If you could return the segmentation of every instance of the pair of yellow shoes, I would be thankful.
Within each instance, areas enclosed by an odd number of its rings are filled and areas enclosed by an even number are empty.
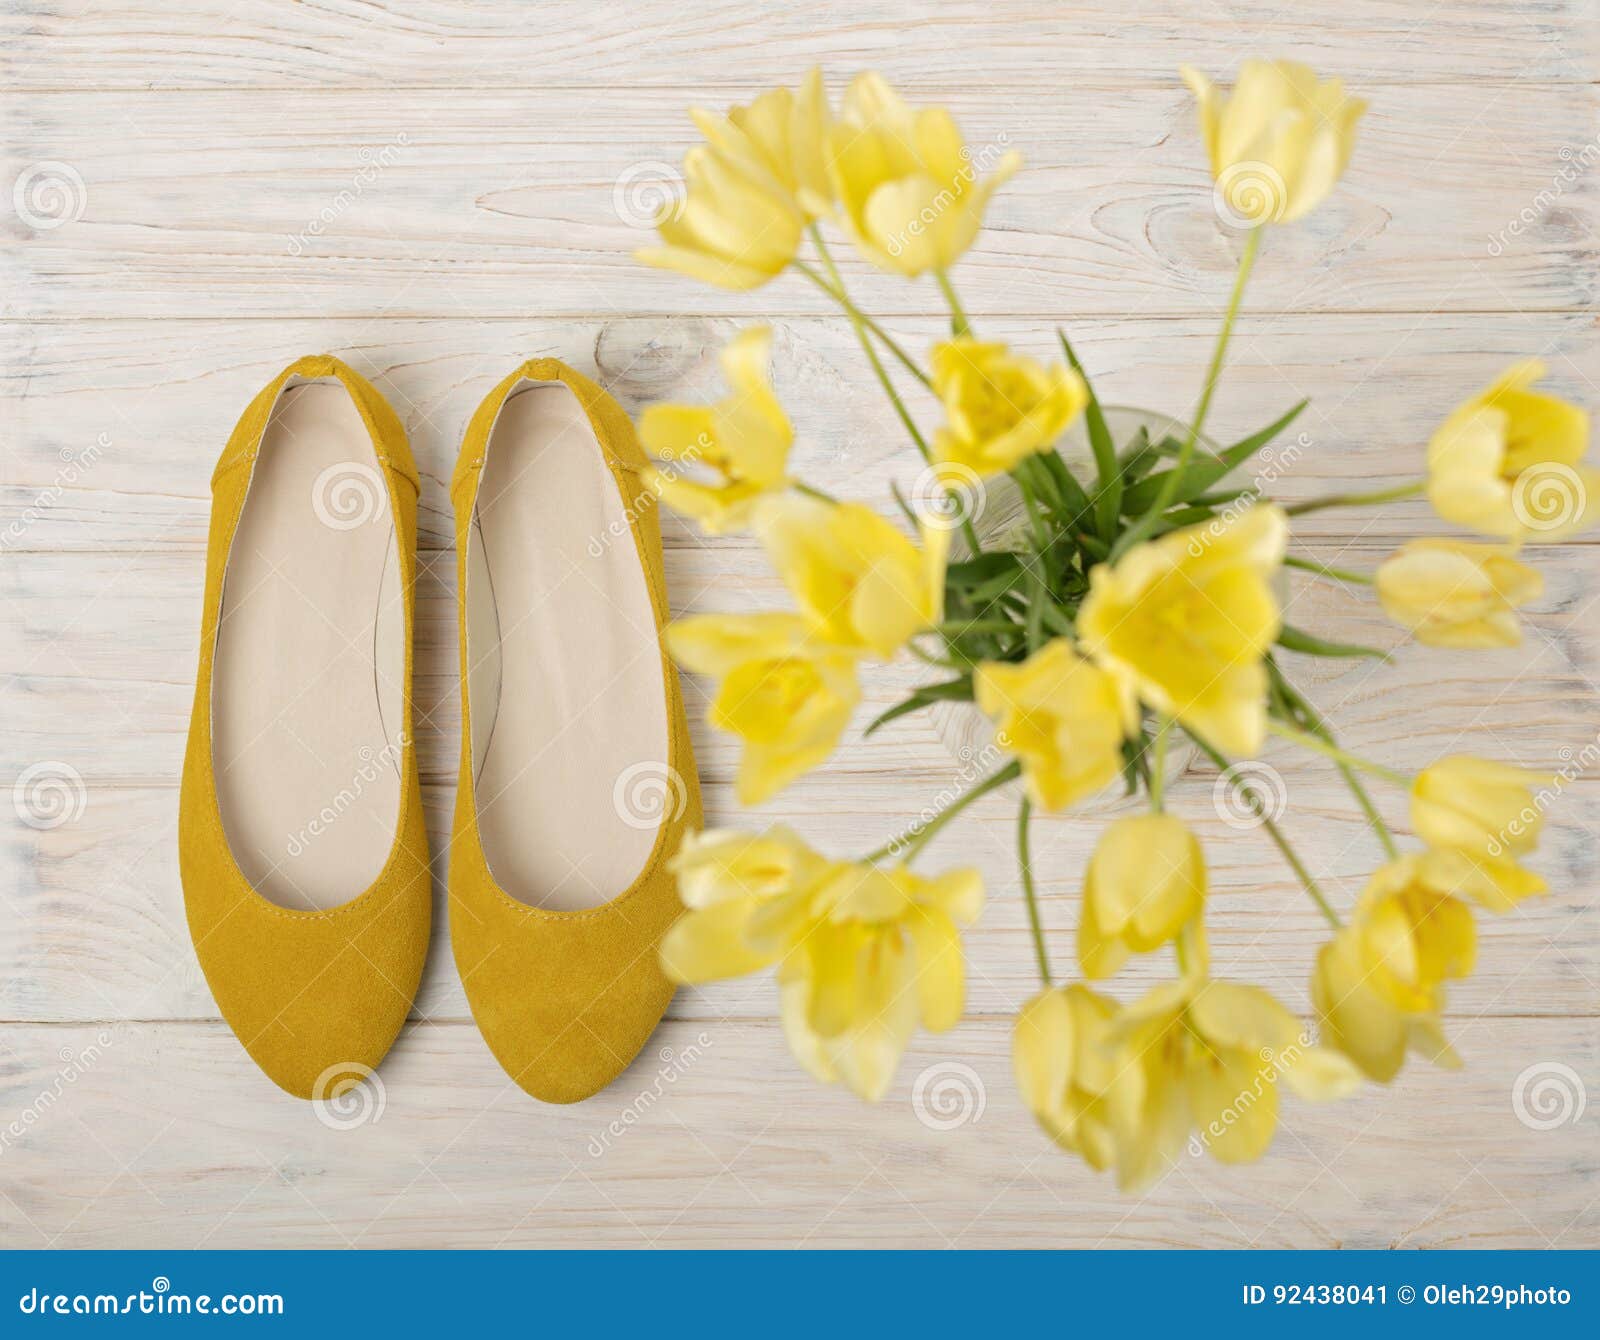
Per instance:
[[[180,866],[195,951],[224,1017],[262,1071],[296,1097],[329,1097],[384,1058],[410,1011],[430,942],[431,878],[410,697],[419,477],[398,417],[375,388],[334,357],[294,362],[249,404],[215,469],[198,678],[181,793]],[[701,812],[679,684],[660,637],[668,610],[658,527],[639,473],[645,462],[626,414],[598,386],[555,360],[531,360],[502,381],[473,414],[451,482],[457,556],[462,752],[448,870],[452,948],[474,1018],[496,1059],[519,1085],[542,1101],[572,1102],[593,1094],[626,1068],[655,1028],[673,992],[656,961],[658,940],[681,909],[667,863]]]

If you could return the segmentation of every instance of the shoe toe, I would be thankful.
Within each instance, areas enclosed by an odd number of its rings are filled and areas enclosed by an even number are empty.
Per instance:
[[[476,1023],[496,1059],[520,1088],[541,1101],[563,1104],[590,1098],[626,1070],[654,1032],[675,990],[658,965],[659,939],[680,910],[670,874],[662,870],[625,896],[589,913],[551,913],[517,903],[496,890],[480,890],[469,912],[460,899],[452,898],[452,945]]]
[[[422,973],[432,916],[427,862],[402,851],[377,883],[348,903],[325,912],[298,912],[268,903],[246,885],[229,895],[189,899],[190,923],[201,966],[225,1021],[263,1072],[285,1091],[298,1098],[325,1100],[378,1066],[403,1026]],[[202,876],[187,875],[186,888],[200,884]],[[227,882],[226,872],[211,877]]]

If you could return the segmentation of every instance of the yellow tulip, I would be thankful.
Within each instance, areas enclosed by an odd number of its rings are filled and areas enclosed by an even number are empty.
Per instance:
[[[789,946],[793,931],[809,917],[809,895],[836,866],[807,848],[791,830],[779,825],[760,835],[731,830],[710,830],[685,836],[672,863],[685,911],[663,938],[661,956],[664,970],[676,983],[693,984],[747,974],[772,964]]]
[[[1217,185],[1219,209],[1240,226],[1293,221],[1312,211],[1331,191],[1346,168],[1353,150],[1357,123],[1367,105],[1363,100],[1347,97],[1339,80],[1320,81],[1310,68],[1297,62],[1248,60],[1242,64],[1232,95],[1224,95],[1206,76],[1186,65],[1180,72],[1197,98],[1201,131]]]
[[[1265,737],[1267,675],[1263,662],[1282,625],[1271,579],[1284,554],[1288,530],[1286,515],[1274,506],[1256,505],[1228,521],[1186,528],[1134,547],[1114,564],[1098,564],[1090,572],[1090,589],[1078,615],[1079,640],[1087,653],[1152,708],[1171,713],[1217,749],[1235,755],[1256,754]]]
[[[674,865],[686,911],[662,939],[661,962],[669,978],[687,984],[737,976],[777,963],[785,1035],[801,1065],[824,1082],[842,1082],[873,1102],[885,1093],[915,1026],[943,1032],[958,1023],[964,1008],[964,964],[959,928],[973,923],[983,904],[982,878],[972,869],[958,869],[927,879],[902,866],[887,868],[828,860],[808,848],[781,825],[759,835],[719,830],[686,839]]]
[[[712,726],[738,735],[745,743],[735,792],[741,805],[758,805],[825,760],[832,753],[860,698],[854,652],[817,642],[805,620],[795,614],[695,615],[675,622],[667,631],[668,646],[679,663],[692,672],[721,677],[722,682],[707,714]]]
[[[1421,539],[1406,544],[1379,567],[1376,578],[1377,595],[1386,614],[1394,622],[1413,631],[1421,644],[1438,647],[1465,648],[1510,647],[1520,643],[1520,632],[1514,610],[1539,596],[1544,586],[1539,572],[1515,559],[1508,548],[1440,539]]]
[[[1098,979],[1112,976],[1132,952],[1149,952],[1177,936],[1202,911],[1206,890],[1206,870],[1200,844],[1184,823],[1174,815],[1150,813],[1121,818],[1104,829],[1087,869],[1077,943],[1079,963],[1087,977]]]
[[[890,658],[914,634],[941,621],[950,531],[936,525],[924,526],[921,550],[891,523],[860,504],[830,504],[808,496],[792,495],[765,500],[754,512],[754,528],[774,565],[820,638],[840,646]]]
[[[647,264],[679,272],[723,288],[748,291],[779,275],[795,257],[805,223],[805,212],[765,170],[744,159],[727,156],[705,146],[695,146],[684,156],[686,192],[682,201],[664,208],[655,224],[664,246],[639,250],[635,256]]]
[[[1108,785],[1122,769],[1122,740],[1137,727],[1135,703],[1113,677],[1078,656],[1065,639],[1055,639],[1019,665],[991,662],[980,665],[973,676],[976,705],[997,722],[1000,744],[1022,761],[1027,791],[1039,807],[1054,812]]]
[[[1474,853],[1457,848],[1431,848],[1420,856],[1419,880],[1433,889],[1472,901],[1489,911],[1499,913],[1510,911],[1527,898],[1547,891],[1546,880],[1507,857]]]
[[[1506,853],[1525,854],[1536,846],[1544,813],[1531,788],[1546,779],[1537,773],[1488,760],[1458,754],[1441,760],[1419,772],[1411,788],[1411,818],[1417,835],[1432,847],[1461,849],[1496,858]]]
[[[1116,1003],[1088,988],[1077,984],[1044,991],[1031,999],[1020,1012],[1014,1027],[1012,1049],[1013,1067],[1020,1094],[1042,1128],[1061,1146],[1079,1155],[1096,1170],[1104,1171],[1116,1160],[1115,1136],[1105,1095],[1113,1084],[1112,1057],[1104,1042],[1108,1024],[1117,1012]]]
[[[814,68],[807,74],[798,90],[778,89],[763,93],[747,107],[735,107],[724,116],[701,109],[691,110],[691,116],[714,150],[728,159],[743,164],[752,177],[764,172],[811,218],[820,217],[831,210],[832,192],[825,165],[825,140],[831,119],[820,70]]]
[[[1553,541],[1568,537],[1600,518],[1600,471],[1579,465],[1588,448],[1589,415],[1575,405],[1530,389],[1546,373],[1543,363],[1530,359],[1510,367],[1492,386],[1457,409],[1434,434],[1428,446],[1428,498],[1440,517],[1479,532],[1513,541]]]
[[[647,452],[668,464],[668,469],[652,467],[645,473],[645,481],[669,507],[698,521],[707,534],[723,534],[746,525],[756,500],[785,487],[788,454],[793,438],[792,427],[768,380],[771,328],[761,325],[742,332],[722,349],[721,364],[733,394],[711,406],[663,405],[648,408],[638,422],[640,440]],[[683,472],[696,466],[708,467],[717,477],[709,484]]]
[[[1322,1021],[1324,1041],[1350,1057],[1370,1078],[1387,1083],[1399,1070],[1409,1047],[1447,1069],[1459,1066],[1459,1059],[1444,1037],[1440,1017],[1444,1002],[1444,981],[1468,976],[1475,959],[1475,928],[1468,905],[1431,883],[1425,861],[1414,855],[1400,858],[1378,869],[1363,892],[1350,923],[1320,951],[1313,979],[1313,998]]]
[[[1116,1135],[1118,1182],[1126,1189],[1144,1186],[1166,1172],[1181,1156],[1190,1134],[1222,1163],[1254,1162],[1267,1150],[1277,1127],[1279,1081],[1286,1082],[1300,1098],[1323,1102],[1344,1096],[1359,1086],[1360,1074],[1343,1055],[1308,1042],[1297,1018],[1263,989],[1194,975],[1158,988],[1121,1012],[1107,1027],[1114,1078],[1106,1097]]]
[[[1005,345],[961,338],[938,345],[932,355],[933,389],[943,404],[949,425],[936,433],[932,451],[936,463],[958,466],[984,477],[1011,470],[1031,454],[1047,451],[1087,404],[1087,388],[1079,373],[1059,363],[1046,368],[1031,358],[1012,355]]]
[[[785,1034],[798,1061],[821,1082],[843,1082],[860,1096],[874,1102],[884,1095],[918,1021],[929,1031],[945,1031],[959,1022],[964,1006],[964,964],[959,929],[975,920],[983,902],[982,880],[975,870],[959,869],[928,880],[901,866],[890,869],[855,864],[840,868],[820,885],[810,900],[817,919],[780,967],[781,1011]]]
[[[979,231],[988,197],[1021,166],[1020,155],[1010,151],[998,157],[989,176],[979,178],[980,157],[968,151],[949,112],[940,108],[914,112],[878,73],[863,73],[852,82],[844,101],[840,121],[830,129],[827,139],[829,173],[844,222],[865,258],[885,270],[911,276],[948,268],[968,249]]]

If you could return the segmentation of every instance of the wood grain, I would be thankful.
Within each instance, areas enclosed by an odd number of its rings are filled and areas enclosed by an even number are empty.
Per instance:
[[[1292,664],[1351,746],[1401,769],[1461,749],[1566,773],[1536,860],[1553,892],[1481,925],[1478,966],[1450,997],[1447,1024],[1468,1065],[1455,1075],[1422,1067],[1329,1108],[1290,1103],[1270,1157],[1242,1170],[1188,1157],[1149,1195],[1127,1196],[1045,1142],[1021,1108],[1008,1067],[1010,1017],[1035,984],[1014,867],[1013,798],[991,795],[936,840],[931,865],[977,864],[990,899],[969,940],[969,1018],[951,1034],[919,1037],[877,1108],[803,1078],[784,1047],[765,976],[683,992],[629,1074],[587,1104],[543,1108],[509,1085],[472,1025],[449,952],[444,889],[457,740],[454,555],[444,488],[467,415],[521,358],[550,353],[598,376],[628,408],[719,395],[716,350],[740,324],[775,322],[775,380],[797,423],[796,472],[822,486],[884,507],[890,480],[914,487],[919,465],[841,323],[799,276],[747,295],[722,294],[636,264],[644,211],[693,139],[689,105],[724,106],[821,63],[836,95],[856,69],[880,68],[917,100],[950,104],[972,145],[1021,149],[1029,166],[993,200],[986,232],[954,276],[983,333],[1048,358],[1065,323],[1106,400],[1185,413],[1194,400],[1241,239],[1217,222],[1180,62],[1226,76],[1247,55],[1291,55],[1345,79],[1372,102],[1348,178],[1310,220],[1270,233],[1211,426],[1228,441],[1313,398],[1270,466],[1272,493],[1291,500],[1414,476],[1431,427],[1514,357],[1545,357],[1552,388],[1592,407],[1600,398],[1600,188],[1593,173],[1600,33],[1590,0],[1349,0],[1337,5],[1031,2],[603,5],[492,0],[0,1],[0,786],[48,763],[69,780],[66,822],[0,805],[0,1246],[1600,1246],[1600,1147],[1594,1114],[1541,1131],[1518,1117],[1515,1094],[1535,1067],[1568,1066],[1592,1101],[1600,1081],[1600,783],[1587,765],[1600,729],[1594,537],[1530,552],[1548,582],[1519,651],[1463,657],[1409,647],[1361,591],[1294,578],[1291,619],[1396,652],[1392,660]],[[176,790],[193,689],[210,468],[244,403],[289,360],[335,351],[375,381],[403,417],[423,474],[415,700],[435,877],[436,936],[414,1017],[383,1069],[379,1120],[338,1131],[267,1083],[222,1024],[190,948],[176,866]],[[688,684],[710,821],[789,824],[840,855],[866,850],[971,779],[925,717],[906,718],[750,814],[732,803],[737,749],[699,724],[707,685]],[[1231,827],[1213,769],[1192,762],[1170,797],[1206,843],[1217,971],[1264,984],[1303,1013],[1309,964],[1327,929],[1261,833]],[[1347,907],[1380,855],[1326,762],[1272,747],[1289,829],[1336,904]],[[748,538],[707,541],[666,518],[667,571],[678,611],[780,608],[784,592]],[[1115,799],[1034,826],[1045,927],[1058,970],[1070,971],[1083,865]],[[1370,569],[1403,537],[1447,533],[1423,504],[1303,517],[1296,552]],[[872,273],[839,246],[852,290],[918,351],[947,329],[936,290]],[[82,178],[81,217],[43,228],[14,206],[23,174],[58,163]],[[926,676],[910,662],[871,670],[857,727]],[[925,1095],[942,1082],[977,1096],[946,1130]],[[1129,965],[1115,990],[1141,991],[1168,970],[1159,956]],[[1380,786],[1380,803],[1406,841],[1404,797]]]
[[[981,52],[986,81],[1036,92],[1108,77],[1167,81],[1181,62],[1221,70],[1250,53],[1283,55],[1371,83],[1404,84],[1443,79],[1585,80],[1592,77],[1595,32],[1585,0],[1442,0],[1421,10],[1404,0],[1352,0],[1309,16],[1272,0],[1234,0],[1198,13],[1182,0],[1145,0],[1134,7],[1030,0],[857,0],[846,15],[788,2],[752,8],[735,0],[705,0],[691,9],[662,0],[634,0],[615,21],[597,22],[593,7],[578,0],[546,1],[533,10],[512,0],[387,0],[381,5],[338,0],[284,6],[271,0],[199,0],[155,11],[136,0],[35,0],[7,15],[0,30],[0,77],[7,88],[103,87],[135,89],[293,87],[633,87],[654,85],[716,89],[748,82],[790,82],[812,62],[843,70],[872,65],[898,81],[970,84]]]
[[[214,1019],[217,1011],[192,956],[176,867],[176,793],[169,788],[119,786],[92,790],[79,819],[56,829],[11,828],[0,842],[0,1018],[15,1020]],[[1583,894],[1596,880],[1595,839],[1600,833],[1600,787],[1591,780],[1571,786],[1554,808],[1536,865],[1554,891],[1503,918],[1480,918],[1481,954],[1474,975],[1451,993],[1452,1017],[1600,1016],[1600,912]],[[1198,770],[1175,784],[1172,805],[1192,823],[1205,846],[1213,889],[1207,923],[1218,973],[1264,983],[1295,1009],[1307,1009],[1306,981],[1328,929],[1264,834],[1226,823],[1214,799],[1215,775]],[[984,916],[967,937],[970,1012],[1007,1017],[1036,989],[1032,954],[1014,864],[1015,800],[986,797],[928,849],[930,869],[970,863],[983,871],[989,896]],[[789,823],[825,849],[844,856],[866,851],[910,823],[950,780],[884,771],[876,776],[842,775],[836,768],[811,777],[762,811],[760,821]],[[1348,908],[1382,855],[1331,770],[1273,755],[1288,806],[1284,821],[1305,861],[1340,907]],[[1084,864],[1106,820],[1130,808],[1108,804],[1035,824],[1034,859],[1052,953],[1062,971],[1071,970]],[[436,883],[434,946],[414,1015],[430,1022],[469,1020],[464,995],[449,953],[445,880],[454,789],[432,785],[424,789]],[[674,1018],[776,1018],[777,990],[766,975],[682,992],[671,1007]],[[1119,995],[1146,990],[1171,972],[1167,955],[1131,963],[1112,986]],[[718,784],[711,794],[714,821],[747,823]],[[1384,807],[1402,836],[1409,830],[1403,799],[1380,791]]]
[[[705,402],[725,393],[716,354],[736,330],[763,315],[757,298],[747,321],[697,317],[475,321],[288,319],[257,322],[100,320],[0,325],[0,547],[7,550],[194,551],[205,545],[211,468],[243,406],[288,363],[307,352],[335,351],[376,384],[403,418],[423,479],[420,546],[425,552],[450,548],[453,523],[444,492],[467,419],[493,385],[525,357],[554,355],[599,378],[632,414],[660,401]],[[1600,389],[1600,331],[1592,314],[1520,314],[1504,319],[1446,312],[1425,319],[1389,314],[1246,315],[1211,420],[1217,439],[1229,442],[1272,421],[1302,397],[1311,401],[1301,418],[1261,461],[1272,496],[1289,501],[1421,474],[1425,439],[1450,410],[1515,359],[1539,355],[1550,365],[1549,388],[1583,402]],[[772,374],[798,429],[792,468],[818,486],[888,509],[890,480],[913,492],[921,464],[840,317],[778,320]],[[1211,318],[1078,318],[1068,322],[1075,345],[1107,403],[1139,403],[1180,417],[1189,411],[1216,334]],[[1380,519],[1385,536],[1448,533],[1419,500],[1378,510],[1316,512],[1297,521],[1296,534],[1342,541],[1366,533]],[[981,330],[1042,358],[1060,356],[1049,327],[1031,319],[985,319]],[[908,349],[923,352],[944,333],[942,321],[908,317],[892,324]],[[665,540],[671,547],[703,547],[688,529],[668,517]],[[943,419],[931,399],[908,396],[927,431]]]
[[[81,218],[37,231],[13,219],[0,315],[15,317],[359,315],[512,317],[622,313],[820,311],[827,299],[797,276],[753,295],[718,292],[630,259],[651,237],[652,198],[695,138],[683,91],[632,91],[624,98],[600,86],[591,90],[419,90],[402,100],[344,91],[0,93],[0,122],[9,126],[5,178],[38,161],[68,163],[83,180]],[[1273,231],[1251,289],[1251,310],[1588,310],[1596,296],[1596,179],[1577,162],[1600,120],[1600,86],[1468,83],[1388,87],[1367,119],[1352,166],[1332,199],[1304,222]],[[1166,88],[1073,85],[1011,98],[961,84],[927,92],[953,109],[979,164],[1018,148],[1029,166],[993,198],[982,243],[961,261],[956,278],[975,313],[1029,313],[1052,322],[1095,315],[1215,312],[1224,304],[1240,236],[1218,221],[1190,94],[1175,79]],[[939,310],[936,288],[871,273],[840,244],[848,278],[868,306],[895,313]],[[1514,237],[1505,231],[1526,207],[1529,220]]]
[[[631,1070],[601,1096],[565,1109],[538,1105],[509,1084],[471,1027],[441,1024],[408,1030],[381,1071],[384,1098],[351,1110],[377,1119],[335,1130],[261,1078],[220,1024],[8,1028],[0,1103],[33,1119],[3,1150],[0,1238],[9,1246],[124,1246],[135,1229],[141,1247],[805,1246],[810,1247],[1584,1247],[1600,1239],[1592,1170],[1593,1134],[1582,1122],[1533,1131],[1516,1119],[1509,1094],[1529,1063],[1556,1061],[1593,1080],[1600,1056],[1592,1020],[1486,1022],[1467,1041],[1495,1040],[1496,1054],[1455,1073],[1412,1066],[1393,1084],[1323,1108],[1286,1100],[1283,1128],[1261,1164],[1234,1169],[1188,1155],[1150,1192],[1131,1197],[1048,1143],[1022,1108],[1010,1077],[1008,1024],[979,1020],[913,1046],[890,1094],[878,1107],[806,1079],[785,1055],[775,1025],[738,1021],[669,1023]],[[948,1107],[928,1098],[943,1083]]]
[[[0,574],[0,666],[12,687],[10,726],[0,741],[0,760],[18,770],[44,757],[64,761],[95,783],[177,779],[191,704],[203,570],[186,554],[27,553],[10,556]],[[1364,590],[1354,592],[1296,575],[1287,615],[1332,637],[1396,650],[1391,662],[1289,658],[1294,675],[1315,690],[1350,745],[1404,766],[1420,751],[1439,754],[1491,731],[1503,751],[1530,765],[1555,766],[1560,750],[1581,750],[1600,725],[1600,706],[1594,699],[1600,667],[1593,589],[1600,553],[1594,546],[1558,546],[1538,552],[1547,592],[1529,620],[1525,647],[1464,657],[1403,644]],[[415,694],[421,767],[428,780],[451,781],[457,763],[458,695],[453,555],[432,560],[419,575]],[[785,608],[791,603],[764,558],[742,546],[669,550],[667,569],[678,613]],[[952,762],[919,717],[885,732],[867,748],[847,748],[833,765],[845,771],[948,770]],[[862,724],[934,674],[909,657],[864,671]],[[697,741],[701,769],[717,783],[730,778],[737,748],[727,736],[703,733]],[[1370,570],[1388,550],[1370,543],[1333,549],[1340,562]]]

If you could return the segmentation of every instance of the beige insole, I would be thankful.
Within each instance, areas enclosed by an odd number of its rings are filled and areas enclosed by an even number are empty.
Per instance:
[[[398,549],[386,485],[368,431],[346,389],[335,380],[287,384],[265,429],[225,571],[212,686],[213,763],[223,827],[235,861],[258,893],[284,907],[326,909],[358,896],[380,873],[395,839],[399,810],[405,624]]]
[[[617,486],[581,405],[565,385],[529,383],[505,400],[489,439],[470,534],[466,599],[470,710],[477,816],[485,857],[496,882],[510,895],[533,906],[569,910],[596,907],[623,892],[642,873],[662,820],[684,804],[683,782],[668,771],[665,688],[649,590]]]

